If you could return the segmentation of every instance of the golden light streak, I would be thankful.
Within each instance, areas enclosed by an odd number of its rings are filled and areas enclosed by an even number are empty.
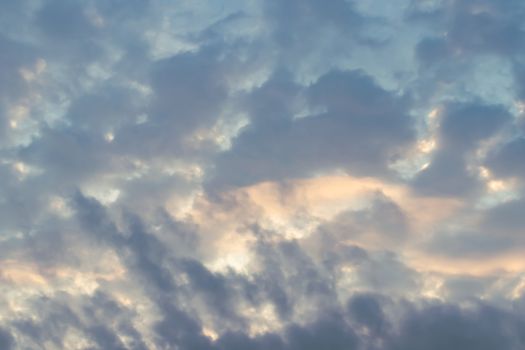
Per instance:
[[[230,267],[242,273],[252,260],[251,246],[254,240],[253,235],[245,233],[256,222],[260,231],[267,230],[272,233],[267,239],[283,240],[308,238],[317,228],[320,223],[329,222],[344,210],[359,210],[368,207],[379,193],[396,203],[406,215],[413,241],[417,241],[417,237],[431,230],[437,225],[451,217],[463,207],[464,203],[458,199],[417,196],[402,184],[395,184],[372,178],[361,178],[344,175],[327,175],[314,178],[290,181],[285,184],[272,182],[266,182],[224,193],[222,199],[215,203],[202,196],[195,199],[193,208],[189,209],[188,216],[198,227],[201,233],[207,238],[206,255],[208,259],[205,264],[217,272]],[[390,248],[393,242],[379,239],[372,234],[359,237],[362,241],[356,242],[367,248]],[[399,241],[395,244],[405,244]]]
[[[98,287],[99,281],[113,281],[125,278],[126,272],[122,265],[117,261],[109,256],[105,256],[100,263],[104,263],[105,270],[98,268],[93,268],[92,270],[78,269],[66,266],[59,266],[48,268],[44,268],[29,262],[13,260],[4,260],[0,261],[0,279],[5,284],[9,284],[23,288],[34,288],[38,290],[46,290],[49,288],[59,287],[69,289],[75,292],[91,293]]]
[[[0,261],[0,278],[5,282],[15,285],[24,285],[43,286],[47,285],[47,281],[45,277],[40,274],[37,269],[33,266],[7,260],[9,261]]]
[[[525,263],[522,252],[513,252],[498,256],[490,257],[474,257],[470,258],[466,257],[445,257],[428,254],[413,249],[405,254],[405,263],[420,272],[431,272],[449,275],[469,275],[478,277],[482,277],[496,275],[519,273],[525,270]]]

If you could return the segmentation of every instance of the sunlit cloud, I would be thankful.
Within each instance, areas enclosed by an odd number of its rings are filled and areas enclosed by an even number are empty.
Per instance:
[[[525,217],[525,87],[523,5],[520,1],[398,0],[376,4],[347,0],[228,1],[89,1],[44,0],[0,3],[0,349],[130,349],[231,350],[368,349],[372,350],[449,349],[519,350],[524,348],[525,272]]]

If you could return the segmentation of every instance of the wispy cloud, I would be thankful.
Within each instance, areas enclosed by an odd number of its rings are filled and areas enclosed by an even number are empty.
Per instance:
[[[140,0],[123,1],[0,0],[0,349],[280,349],[284,350],[357,349],[383,350],[440,349],[523,349],[525,328],[524,198],[525,170],[523,5],[521,1],[452,0],[359,2],[343,0],[237,1],[224,2]]]

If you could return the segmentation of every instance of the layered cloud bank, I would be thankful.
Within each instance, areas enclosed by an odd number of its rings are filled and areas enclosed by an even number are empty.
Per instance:
[[[521,1],[456,0],[394,1],[304,0],[272,1],[56,0],[0,1],[0,349],[11,349],[352,350],[525,349],[525,50],[525,4]]]

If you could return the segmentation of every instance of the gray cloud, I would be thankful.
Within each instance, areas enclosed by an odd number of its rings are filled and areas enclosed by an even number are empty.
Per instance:
[[[299,119],[291,119],[290,111],[282,110],[278,101],[274,102],[275,110],[265,111],[271,122],[262,125],[258,123],[248,126],[234,142],[232,149],[219,157],[214,183],[233,182],[234,185],[244,185],[263,180],[284,179],[311,175],[317,172],[338,169],[343,169],[353,174],[373,174],[386,175],[388,171],[387,164],[400,156],[400,152],[412,141],[414,136],[410,118],[407,113],[407,101],[394,95],[378,86],[372,79],[361,72],[332,71],[304,90],[309,104],[314,108],[319,108],[326,111]],[[275,117],[284,113],[289,113],[274,121]],[[285,90],[283,98],[290,92]]]
[[[389,244],[396,244],[403,243],[410,231],[409,221],[401,208],[393,201],[381,193],[377,193],[374,198],[370,206],[362,210],[351,211],[347,211],[340,214],[332,221],[321,227],[321,230],[329,232],[340,240],[350,239],[354,239],[368,235],[380,240]]]
[[[523,162],[520,161],[525,151],[525,138],[517,138],[505,144],[498,150],[489,156],[487,163],[490,167],[498,176],[507,177],[514,177],[523,178],[525,175],[525,169],[523,166]]]
[[[511,258],[523,251],[523,124],[522,120],[523,75],[521,71],[523,3],[516,1],[497,3],[482,0],[421,2],[399,1],[378,11],[355,1],[221,2],[182,2],[176,6],[160,0],[0,1],[0,315],[0,348],[167,349],[209,350],[262,349],[300,350],[329,349],[405,350],[416,349],[521,349],[524,345],[522,272],[519,263],[510,271],[496,259]],[[430,165],[411,177],[397,165],[419,163],[418,146],[428,135],[435,137],[436,148],[425,153]],[[480,276],[454,268],[458,258],[489,272]],[[441,106],[436,130],[424,115]],[[356,194],[362,186],[375,193],[364,199]]]
[[[440,123],[438,140],[439,148],[434,154],[428,167],[420,172],[414,180],[414,187],[424,193],[429,193],[435,195],[464,195],[478,188],[479,184],[478,175],[468,171],[468,161],[473,158],[473,152],[478,147],[480,142],[495,134],[510,118],[508,112],[500,106],[491,106],[476,104],[468,104],[464,105],[452,105],[446,106]]]
[[[483,0],[469,2],[459,1],[449,1],[435,2],[439,4],[433,10],[427,11],[415,7],[409,18],[421,20],[431,18],[430,22],[444,31],[440,37],[424,39],[418,47],[418,53],[425,62],[430,63],[443,57],[452,58],[453,56],[460,57],[464,54],[485,53],[494,53],[504,55],[514,54],[522,50],[522,29],[519,21],[520,15],[524,12],[520,2],[514,1],[498,4]]]

